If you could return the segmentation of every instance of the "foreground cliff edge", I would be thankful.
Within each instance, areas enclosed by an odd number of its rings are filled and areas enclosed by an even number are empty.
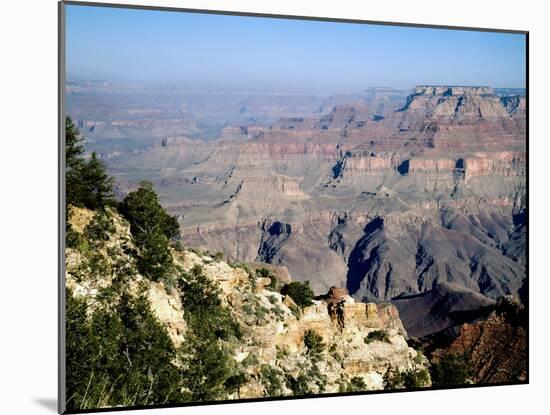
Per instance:
[[[138,251],[127,221],[111,207],[100,211],[69,207],[68,227],[72,240],[66,250],[67,263],[66,284],[68,295],[68,372],[70,376],[82,369],[81,377],[68,386],[68,408],[79,409],[123,405],[143,405],[194,401],[300,395],[382,389],[386,387],[430,387],[427,359],[407,345],[405,332],[394,305],[355,302],[343,289],[332,288],[322,299],[313,299],[310,306],[299,307],[291,297],[280,293],[281,287],[288,286],[291,277],[284,270],[258,264],[233,264],[191,249],[170,249],[173,259],[174,275],[162,281],[154,281],[138,272],[135,255]],[[155,349],[156,361],[147,361],[149,352]],[[98,324],[118,326],[112,332]],[[161,384],[170,378],[175,384],[168,387]],[[74,320],[75,310],[86,311]],[[135,381],[134,376],[144,376],[144,382]],[[96,321],[98,315],[110,316]],[[166,354],[164,362],[157,359]]]

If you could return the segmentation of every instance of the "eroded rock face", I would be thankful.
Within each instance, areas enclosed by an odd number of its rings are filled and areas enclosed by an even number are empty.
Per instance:
[[[524,306],[517,297],[508,296],[499,298],[491,313],[488,317],[460,325],[457,329],[457,333],[450,344],[438,349],[433,352],[433,360],[437,361],[446,354],[452,354],[464,357],[472,371],[472,382],[485,384],[509,382],[525,382],[527,378],[527,314]]]
[[[165,326],[170,337],[177,347],[184,341],[187,328],[180,296],[175,289],[168,290],[163,282],[153,282],[139,274],[135,268],[135,260],[128,252],[136,249],[131,236],[129,224],[111,209],[106,208],[106,215],[112,221],[113,227],[105,244],[95,252],[98,263],[102,264],[99,271],[94,271],[86,264],[85,253],[78,249],[66,248],[66,266],[65,283],[67,288],[71,290],[74,296],[86,299],[91,313],[98,306],[97,297],[103,291],[112,286],[114,279],[123,274],[128,273],[125,285],[132,295],[142,295],[149,301],[151,310],[157,319]],[[86,227],[98,214],[87,209],[72,207],[69,209],[68,222],[73,230],[82,235]],[[91,246],[85,249],[97,249]]]
[[[282,118],[268,126],[256,124],[228,128],[222,141],[211,143],[168,142],[140,154],[124,165],[115,166],[118,173],[130,169],[134,175],[144,165],[163,172],[151,179],[162,182],[161,199],[171,212],[180,218],[183,239],[186,244],[213,252],[222,251],[231,261],[268,262],[275,266],[285,266],[296,280],[309,280],[316,294],[324,293],[332,286],[346,286],[354,299],[389,300],[398,296],[419,294],[430,291],[435,284],[451,282],[492,299],[516,292],[525,273],[526,179],[526,139],[525,98],[517,95],[499,96],[489,87],[418,86],[406,101],[377,117],[378,112],[365,101],[343,102],[337,97],[316,116]],[[380,218],[384,227],[372,226]],[[278,230],[271,227],[276,223],[285,224]]]
[[[294,393],[291,385],[296,381],[314,393],[337,392],[346,389],[352,378],[362,379],[367,390],[382,389],[385,384],[383,377],[390,367],[395,370],[423,369],[423,364],[415,361],[416,351],[408,346],[405,340],[406,334],[395,307],[387,302],[379,304],[356,302],[344,288],[332,287],[328,293],[301,310],[291,298],[273,290],[271,277],[258,277],[253,269],[265,268],[272,272],[279,285],[290,282],[288,271],[265,264],[256,264],[252,267],[233,265],[193,251],[172,251],[175,265],[181,273],[197,269],[218,288],[221,301],[238,323],[243,334],[239,340],[220,340],[233,354],[233,359],[247,374],[247,381],[232,397],[248,398],[274,395],[267,391],[273,381],[262,378],[266,369],[279,378],[282,387],[275,395],[290,395]],[[116,280],[120,284],[120,274],[125,268],[124,289],[132,295],[143,295],[147,300],[153,314],[166,329],[175,347],[184,346],[188,332],[182,301],[182,293],[178,287],[167,287],[163,282],[154,282],[136,272],[130,252],[135,249],[128,223],[108,208],[105,213],[111,224],[96,253],[103,262],[101,268],[94,270],[88,267],[85,247],[67,248],[67,265],[66,284],[72,295],[85,299],[91,312],[100,304],[100,298]],[[81,226],[86,222],[91,223],[95,215],[84,209],[72,209],[68,221],[87,243],[92,243]],[[311,351],[305,338],[313,334],[321,340],[322,347]],[[384,333],[383,340],[366,341],[371,332]],[[119,291],[113,291],[114,297],[108,301],[111,308],[119,299]]]
[[[196,265],[201,265],[204,274],[216,281],[222,290],[222,299],[230,308],[244,329],[245,337],[239,346],[235,356],[236,361],[254,360],[259,362],[247,369],[252,378],[238,393],[241,398],[262,396],[266,392],[255,376],[260,366],[268,365],[286,376],[296,377],[314,367],[323,379],[321,387],[315,383],[318,379],[314,376],[307,381],[317,393],[336,392],[354,377],[362,378],[369,389],[380,389],[384,387],[383,376],[389,367],[405,370],[418,366],[413,360],[417,353],[404,341],[406,335],[395,307],[388,303],[380,304],[355,302],[347,293],[345,288],[333,288],[320,300],[316,300],[312,305],[300,310],[291,298],[268,289],[268,281],[257,281],[251,283],[250,276],[241,268],[232,268],[224,262],[214,262],[207,256],[201,257],[192,252],[187,251],[177,255],[177,260],[187,271]],[[323,352],[313,359],[304,342],[304,337],[310,330],[320,335],[325,346]],[[365,339],[369,332],[381,330],[388,334],[388,342],[378,341],[366,345]],[[256,311],[250,311],[247,304],[264,310],[261,317],[255,316]],[[336,317],[335,303],[343,308],[341,318]],[[293,394],[286,385],[281,394]]]

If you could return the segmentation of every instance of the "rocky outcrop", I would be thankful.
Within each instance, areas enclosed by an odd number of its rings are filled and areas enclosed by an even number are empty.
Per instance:
[[[361,377],[369,389],[381,389],[384,385],[383,377],[389,367],[405,370],[416,367],[414,349],[409,348],[405,340],[406,333],[394,306],[388,303],[379,304],[355,302],[344,289],[332,288],[329,293],[300,311],[291,298],[270,290],[261,282],[258,290],[248,291],[251,276],[241,268],[233,268],[222,262],[211,262],[209,257],[201,257],[186,250],[177,257],[185,270],[198,264],[202,266],[205,274],[217,282],[222,290],[224,302],[228,304],[234,314],[246,329],[246,337],[239,346],[235,357],[239,362],[253,357],[260,362],[247,370],[253,379],[259,365],[268,365],[289,376],[297,378],[311,364],[304,338],[307,333],[313,331],[322,337],[325,347],[316,364],[322,375],[326,377],[322,390],[315,386],[315,379],[310,379],[311,386],[319,392],[337,392],[353,377]],[[257,397],[262,389],[256,380],[252,380],[240,390],[240,398]],[[382,330],[388,333],[388,342],[378,341],[368,344],[364,340],[371,331]],[[282,394],[292,394],[291,390],[285,388]],[[256,315],[258,309],[264,310],[261,317]],[[254,304],[254,312],[246,305]]]
[[[437,348],[431,353],[433,362],[439,361],[444,355],[449,354],[461,356],[466,360],[471,371],[471,380],[478,384],[487,384],[517,382],[525,382],[527,378],[527,312],[521,302],[515,297],[499,297],[488,317],[458,326],[455,335],[451,337],[450,344]]]
[[[504,118],[509,118],[510,114],[504,106],[501,98],[495,94],[492,88],[486,87],[462,87],[428,86],[426,87],[417,87],[413,94],[409,96],[405,105],[401,111],[402,115],[399,125],[401,129],[422,128],[431,122],[436,122],[431,127],[440,130],[439,124],[467,124],[476,123],[480,121],[489,123]]]
[[[518,95],[514,95],[512,96],[505,96],[501,98],[501,102],[508,112],[512,117],[517,117],[517,118],[526,116],[526,97]]]
[[[246,380],[229,398],[252,398],[299,394],[306,388],[312,393],[331,393],[345,391],[352,379],[363,381],[365,391],[385,388],[384,376],[389,369],[403,371],[425,369],[425,363],[416,358],[417,352],[406,344],[406,334],[395,307],[388,303],[357,303],[344,289],[332,288],[330,292],[302,308],[298,307],[291,297],[282,294],[275,288],[291,281],[288,270],[264,264],[232,264],[192,250],[172,251],[175,269],[184,275],[198,269],[218,291],[221,302],[238,324],[242,333],[239,339],[219,340],[231,355],[232,364],[240,369]],[[114,307],[119,299],[119,290],[109,290],[116,282],[118,289],[122,280],[125,291],[131,295],[145,297],[153,314],[166,329],[175,347],[184,347],[189,335],[182,298],[185,293],[179,285],[167,287],[163,282],[154,282],[136,272],[131,252],[136,250],[127,222],[114,211],[107,209],[105,218],[112,222],[112,226],[101,225],[105,233],[95,253],[89,253],[83,245],[96,243],[89,236],[87,226],[95,220],[95,216],[105,214],[72,207],[69,217],[69,225],[73,231],[78,232],[82,246],[67,249],[67,263],[66,284],[72,295],[86,300],[92,312],[109,292],[109,307]],[[292,232],[286,224],[276,222],[272,226],[276,234]],[[314,334],[322,344],[313,351],[305,338]],[[270,277],[260,277],[252,270],[265,268],[272,273]],[[366,340],[371,332],[385,333],[380,340]],[[93,255],[94,264],[101,263],[99,268],[90,267],[89,255]],[[293,389],[294,382],[301,382],[300,392]],[[274,288],[272,281],[273,276],[278,281]],[[272,385],[280,385],[274,393]]]
[[[413,95],[436,96],[445,96],[478,95],[494,95],[495,93],[492,87],[486,86],[439,86],[424,85],[420,86],[416,86],[413,91]]]
[[[119,215],[107,208],[106,214],[109,219],[113,221],[114,227],[105,243],[99,247],[91,247],[89,241],[84,234],[85,229],[94,219],[97,214],[89,210],[72,206],[69,209],[68,222],[72,229],[84,238],[82,241],[83,247],[78,249],[70,248],[66,249],[66,269],[65,280],[66,286],[76,297],[85,298],[92,312],[98,305],[98,296],[113,285],[115,279],[127,273],[131,275],[125,283],[132,295],[144,295],[150,303],[152,312],[160,322],[164,324],[170,337],[177,347],[184,341],[187,327],[181,302],[180,297],[175,290],[170,290],[161,282],[152,282],[135,271],[135,262],[129,253],[136,249],[133,243],[128,223],[122,219]],[[100,274],[95,274],[94,265],[99,267]],[[88,254],[89,249],[97,250]]]

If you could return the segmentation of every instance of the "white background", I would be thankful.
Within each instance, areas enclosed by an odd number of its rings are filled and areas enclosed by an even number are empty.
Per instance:
[[[57,298],[56,206],[57,140],[57,5],[55,0],[13,0],[2,2],[0,16],[0,170],[0,297],[0,413],[46,414],[55,412],[57,375],[57,333],[56,320]],[[316,399],[187,408],[165,409],[156,413],[209,414],[223,412],[227,414],[287,413],[332,414],[346,412],[389,414],[401,412],[409,414],[456,414],[489,412],[498,414],[547,413],[549,394],[549,332],[547,299],[550,292],[547,254],[550,167],[550,139],[547,122],[550,118],[549,63],[549,17],[543,1],[473,0],[449,1],[399,0],[372,1],[350,0],[233,0],[183,1],[137,0],[141,4],[219,9],[265,13],[304,15],[435,24],[530,30],[530,270],[531,297],[530,368],[531,385],[521,386]]]

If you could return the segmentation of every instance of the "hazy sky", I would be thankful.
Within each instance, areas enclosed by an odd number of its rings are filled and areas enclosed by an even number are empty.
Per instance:
[[[410,87],[421,84],[488,85],[496,87],[525,87],[525,35],[372,25],[230,16],[68,5],[67,10],[67,73],[69,79],[107,80],[113,82],[192,86],[215,86],[345,90],[359,90],[368,86]]]

